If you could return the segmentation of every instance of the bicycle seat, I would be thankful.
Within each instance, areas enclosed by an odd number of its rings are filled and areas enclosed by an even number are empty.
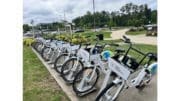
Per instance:
[[[126,51],[125,50],[121,48],[118,48],[114,50],[118,53],[122,53]]]

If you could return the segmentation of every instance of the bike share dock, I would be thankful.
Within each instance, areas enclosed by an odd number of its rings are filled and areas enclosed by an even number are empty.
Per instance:
[[[45,62],[41,56],[32,48],[33,51],[44,65],[50,73],[53,76],[57,83],[66,94],[69,98],[72,101],[94,101],[95,98],[98,92],[99,88],[100,87],[101,87],[103,81],[104,75],[100,76],[100,80],[98,82],[97,91],[90,93],[84,96],[77,96],[73,90],[72,86],[71,85],[64,82],[64,81],[56,71],[50,66],[53,66],[47,63],[49,62]],[[139,91],[139,90],[134,88],[130,88],[126,90],[120,94],[119,95],[117,101],[157,101],[157,77],[155,77],[151,82],[151,84],[144,89],[142,90],[144,91]]]

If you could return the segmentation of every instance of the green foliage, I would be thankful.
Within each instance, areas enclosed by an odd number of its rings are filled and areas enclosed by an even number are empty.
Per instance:
[[[43,37],[45,39],[55,39],[56,35],[54,34],[43,34],[42,38]]]
[[[34,43],[35,42],[34,38],[26,38],[24,39],[23,40],[23,44],[27,46],[31,46],[33,42]]]
[[[136,30],[132,29],[132,30],[126,32],[127,35],[135,35],[146,34],[146,30]]]
[[[152,23],[157,23],[157,10],[153,10],[155,11],[152,11],[151,17],[152,21]]]
[[[135,26],[137,27],[151,23],[157,23],[157,10],[153,10],[153,11],[149,8],[148,8],[147,4],[140,5],[136,5],[132,3],[128,3],[121,7],[119,11],[108,12],[108,11],[95,12],[94,16],[93,14],[92,14],[88,11],[84,16],[78,17],[74,19],[73,20],[77,27],[84,28],[93,28],[94,26],[94,17],[95,19],[95,26],[98,27],[103,27],[107,25],[111,30],[111,27],[122,26]]]
[[[62,35],[57,35],[56,34],[55,39],[60,40],[66,41],[69,42],[73,42],[71,43],[76,44],[85,43],[89,41],[86,37],[85,35],[79,34],[72,34],[74,35],[68,34],[60,34]]]
[[[23,24],[23,33],[27,33],[25,32],[30,31],[31,27],[27,24]]]

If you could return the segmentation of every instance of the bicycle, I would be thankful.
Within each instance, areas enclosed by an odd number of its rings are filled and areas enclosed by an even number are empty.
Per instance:
[[[143,55],[145,55],[144,56],[139,63],[135,63],[133,67],[133,63],[135,62],[131,62],[134,61],[130,59],[131,63],[130,62],[131,66],[128,64],[127,65],[129,59],[128,59],[127,55],[123,58],[124,62],[123,60],[124,63],[120,63],[111,58],[108,58],[108,67],[110,68],[109,75],[106,76],[108,80],[110,76],[112,73],[115,77],[110,84],[107,84],[105,81],[101,89],[96,98],[96,101],[115,101],[117,98],[118,94],[122,92],[125,88],[134,87],[138,88],[141,87],[147,83],[149,83],[151,79],[155,73],[154,71],[156,71],[157,67],[157,58],[156,54],[150,53],[145,54],[139,51],[132,47],[131,47],[128,49],[128,53],[131,49],[133,50]],[[145,58],[148,58],[148,60],[141,70],[137,77],[131,80],[131,84],[128,84],[127,82],[129,77],[132,73],[133,72],[129,70],[129,68],[135,70],[136,70]],[[129,38],[128,40],[128,38],[124,36],[125,42],[131,43],[130,44],[130,46],[132,45]]]
[[[77,52],[76,50],[79,48],[75,46],[70,46],[67,48],[64,47],[64,52],[61,53],[55,60],[54,65],[54,69],[59,73],[61,73],[61,68],[64,63],[72,57],[74,57]],[[85,48],[83,49],[88,50],[88,48],[87,47],[91,44],[84,44],[85,46]]]
[[[86,67],[81,70],[75,77],[74,81],[73,82],[73,89],[78,96],[79,94],[79,96],[88,94],[88,92],[92,90],[96,84],[99,78],[101,72],[105,74],[107,73],[108,69],[109,68],[105,68],[107,64],[107,61],[104,61],[101,56],[100,54],[96,54],[98,55],[93,55],[90,60],[91,60],[91,65],[92,63],[91,67]],[[119,48],[115,50],[116,53],[115,54],[112,58],[116,59],[118,61],[119,57],[125,52],[125,50],[121,48]],[[114,46],[116,47],[120,45],[116,44],[107,44],[110,46]],[[78,79],[81,78],[83,79]]]
[[[64,80],[68,83],[72,83],[76,74],[86,66],[90,67],[88,66],[90,66],[89,59],[91,53],[96,54],[101,53],[104,47],[105,47],[105,43],[104,45],[98,45],[98,40],[96,44],[95,43],[94,49],[93,47],[89,53],[88,51],[84,49],[80,49],[78,50],[76,55],[68,60],[62,65],[61,70],[61,75]]]

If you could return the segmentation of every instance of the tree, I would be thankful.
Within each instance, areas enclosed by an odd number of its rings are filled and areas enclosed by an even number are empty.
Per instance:
[[[146,3],[144,13],[146,14],[144,14],[146,18],[145,20],[145,24],[149,24],[149,21],[151,21],[151,8],[150,10],[147,5]]]
[[[23,24],[23,33],[27,33],[25,32],[30,31],[31,27],[27,24]]]
[[[73,19],[73,21],[76,25],[78,27],[82,27],[86,26],[88,28],[93,28],[93,21],[95,15],[95,22],[96,20],[95,26],[98,27],[105,27],[103,26],[108,25],[110,27],[115,26],[113,27],[120,26],[134,26],[138,27],[144,25],[149,24],[149,20],[150,21],[153,23],[157,23],[157,10],[152,11],[148,6],[147,4],[140,5],[136,5],[132,3],[128,3],[121,7],[119,11],[114,11],[110,12],[104,11],[99,12],[95,12],[95,14],[93,14],[89,11],[83,16]]]
[[[156,25],[157,21],[157,10],[155,10],[151,12],[151,19],[152,23],[155,23]]]

